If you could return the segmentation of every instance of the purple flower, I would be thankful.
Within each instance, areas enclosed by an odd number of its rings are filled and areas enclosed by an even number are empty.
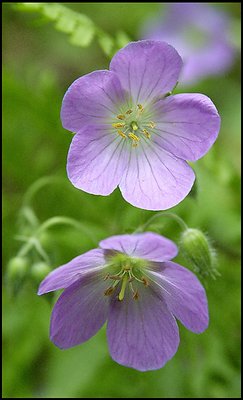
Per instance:
[[[142,29],[141,36],[147,39],[162,40],[167,42],[173,45],[182,57],[184,62],[181,79],[182,84],[191,84],[209,75],[219,74],[224,72],[232,66],[235,52],[233,45],[229,41],[229,18],[225,13],[203,3],[168,3],[164,16],[154,18],[148,21]]]
[[[167,209],[177,204],[189,193],[195,178],[193,171],[185,160],[195,161],[204,155],[216,140],[220,125],[220,119],[215,107],[209,98],[200,94],[180,94],[172,96],[166,96],[176,84],[182,65],[182,60],[174,48],[163,42],[149,41],[132,42],[114,56],[110,65],[110,70],[96,71],[77,79],[70,87],[64,96],[61,113],[62,122],[64,127],[76,133],[69,149],[67,168],[68,176],[74,186],[91,194],[109,195],[119,185],[123,198],[133,205],[145,209],[156,210]]]
[[[78,345],[95,335],[107,319],[107,328],[108,344],[112,358],[119,363],[143,371],[161,368],[176,353],[179,343],[179,333],[175,317],[190,330],[196,333],[202,333],[208,326],[208,312],[206,295],[204,289],[194,274],[180,265],[170,261],[177,253],[177,247],[171,240],[154,233],[149,232],[139,234],[114,236],[101,241],[100,248],[89,251],[51,272],[40,285],[38,295],[60,289],[65,289],[55,305],[52,314],[50,332],[51,339],[55,345],[63,349]]]

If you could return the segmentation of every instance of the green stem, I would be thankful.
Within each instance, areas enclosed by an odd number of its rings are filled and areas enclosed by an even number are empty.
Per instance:
[[[44,222],[38,229],[36,233],[38,235],[44,231],[52,226],[60,224],[63,224],[70,225],[82,231],[90,238],[92,242],[96,245],[96,243],[93,238],[93,233],[89,231],[86,227],[79,222],[73,219],[68,217],[56,216],[57,217],[53,217]]]
[[[17,254],[17,257],[23,257],[31,250],[34,245],[34,239],[32,236],[27,243],[26,243],[22,246]]]
[[[23,198],[23,207],[29,205],[34,195],[43,187],[49,184],[51,184],[57,182],[62,182],[64,179],[60,177],[48,176],[50,177],[43,177],[34,182],[28,189],[25,194]]]
[[[45,261],[49,261],[49,258],[41,246],[37,239],[40,234],[44,231],[52,226],[60,224],[63,224],[70,225],[82,231],[90,238],[92,242],[96,245],[96,243],[93,239],[93,234],[85,227],[80,223],[68,217],[57,216],[49,219],[42,224],[28,241],[29,242],[25,243],[19,251],[17,255],[18,257],[22,257],[26,255],[33,247],[35,247],[37,251],[45,260]]]
[[[37,228],[39,224],[39,221],[33,210],[28,206],[24,205],[23,207],[22,205],[21,211],[20,209],[21,214],[32,228]]]
[[[167,212],[162,212],[152,216],[148,221],[134,232],[134,233],[142,231],[145,231],[150,224],[156,219],[160,217],[168,217],[174,219],[181,227],[184,230],[188,229],[188,227],[184,221],[178,216],[175,214]]]
[[[45,261],[49,266],[50,264],[50,259],[49,257],[43,248],[38,240],[36,239],[34,242],[34,246],[36,250],[39,254]]]

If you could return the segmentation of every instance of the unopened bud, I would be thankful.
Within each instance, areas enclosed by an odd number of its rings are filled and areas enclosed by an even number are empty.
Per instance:
[[[44,262],[36,262],[31,268],[31,272],[30,270],[31,276],[35,282],[39,284],[47,275],[51,270],[50,266],[48,265]]]
[[[21,281],[26,275],[29,265],[29,261],[27,258],[21,257],[13,257],[9,262],[7,266],[7,277],[9,281],[14,282]]]
[[[180,247],[184,256],[192,266],[195,273],[197,273],[201,278],[205,278],[210,277],[215,279],[219,274],[215,266],[215,252],[211,245],[209,240],[204,233],[197,229],[190,229],[185,230],[181,236]]]

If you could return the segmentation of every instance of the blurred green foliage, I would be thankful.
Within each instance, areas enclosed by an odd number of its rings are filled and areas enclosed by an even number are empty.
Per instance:
[[[161,370],[142,373],[119,365],[112,361],[108,352],[105,336],[105,327],[87,343],[69,350],[61,351],[49,341],[48,334],[51,309],[57,294],[40,298],[36,295],[37,279],[31,279],[31,269],[29,276],[21,285],[16,295],[12,294],[5,273],[8,260],[16,256],[21,243],[14,239],[19,232],[18,214],[26,191],[31,184],[41,177],[53,175],[62,179],[46,186],[36,193],[32,201],[33,209],[41,222],[56,215],[64,215],[80,222],[93,232],[93,239],[71,226],[63,225],[50,228],[43,239],[43,246],[50,257],[52,269],[90,249],[101,239],[112,234],[131,232],[155,213],[136,209],[123,200],[118,189],[109,197],[93,196],[75,189],[66,178],[66,157],[72,135],[62,128],[59,115],[62,98],[69,85],[78,77],[93,70],[108,68],[109,60],[94,40],[88,48],[73,47],[68,41],[66,36],[53,28],[53,24],[32,13],[17,12],[10,3],[4,3],[3,9],[3,219],[3,398],[26,398],[115,397],[130,398],[240,398],[240,194],[240,78],[239,57],[235,62],[234,67],[222,76],[206,79],[189,90],[204,93],[214,101],[222,118],[222,127],[218,140],[208,154],[193,166],[197,175],[197,190],[195,196],[190,196],[172,210],[185,219],[188,226],[202,229],[211,238],[218,253],[218,266],[221,276],[216,280],[209,280],[207,287],[211,322],[207,331],[201,335],[193,334],[180,325],[181,344],[175,357]],[[158,12],[160,5],[156,3],[63,3],[68,7],[85,15],[110,36],[125,40],[122,31],[135,40],[140,25],[148,16]],[[177,242],[181,231],[175,222],[165,218],[160,224],[156,223],[150,227]],[[217,7],[224,9],[234,18],[235,33],[239,31],[240,17],[240,3],[217,3]],[[178,84],[176,92],[186,91]],[[185,261],[179,256],[177,260],[186,266]]]
[[[129,39],[125,33],[121,31],[117,33],[116,37],[114,38],[102,30],[97,26],[87,16],[73,10],[61,4],[55,3],[17,3],[15,7],[16,10],[27,12],[36,12],[42,14],[43,20],[55,22],[55,29],[70,35],[70,44],[81,47],[85,47],[89,46],[95,36],[97,37],[99,45],[107,56],[111,56],[121,47],[125,45],[129,42]]]

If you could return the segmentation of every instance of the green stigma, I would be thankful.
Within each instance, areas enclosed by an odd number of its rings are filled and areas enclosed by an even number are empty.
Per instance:
[[[121,302],[123,300],[125,293],[125,291],[128,279],[128,275],[126,273],[122,280],[122,284],[120,292],[118,296],[118,298]]]
[[[138,125],[136,121],[132,121],[130,125],[133,131],[139,130],[137,129],[139,128]]]

